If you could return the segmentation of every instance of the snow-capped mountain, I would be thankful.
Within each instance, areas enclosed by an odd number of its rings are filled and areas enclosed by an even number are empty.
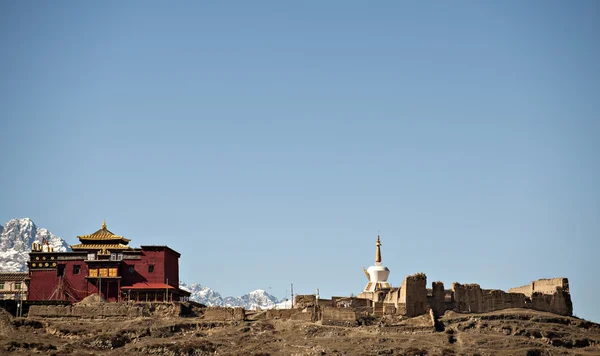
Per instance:
[[[191,300],[210,306],[217,306],[240,307],[247,309],[257,310],[258,309],[268,309],[275,308],[279,301],[276,297],[272,296],[262,289],[258,289],[247,294],[237,297],[227,297],[223,298],[219,293],[214,291],[208,287],[197,284],[188,285],[184,282],[180,282],[180,288],[184,289],[192,293],[190,297]]]
[[[37,227],[31,219],[26,218],[20,219],[13,219],[7,222],[5,226],[0,226],[0,271],[27,271],[28,254],[31,250],[31,244],[35,241],[42,243],[43,239],[47,240],[49,245],[53,247],[55,251],[59,252],[70,251],[68,244],[62,239],[53,234],[46,229]]]
[[[199,284],[194,284],[188,285],[184,282],[180,281],[179,285],[181,289],[191,292],[190,299],[199,303],[209,306],[224,306],[223,297],[219,293],[214,291],[210,288]]]

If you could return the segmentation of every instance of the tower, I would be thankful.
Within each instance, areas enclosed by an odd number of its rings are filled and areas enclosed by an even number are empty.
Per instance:
[[[390,284],[387,281],[390,271],[387,267],[381,265],[382,260],[381,255],[381,242],[379,234],[376,244],[376,248],[375,265],[371,266],[367,269],[363,268],[364,272],[367,277],[369,281],[363,291],[364,292],[372,292],[382,290],[386,290],[391,288]]]

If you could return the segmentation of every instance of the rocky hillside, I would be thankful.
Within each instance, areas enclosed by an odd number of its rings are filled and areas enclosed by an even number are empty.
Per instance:
[[[249,312],[245,321],[218,321],[195,317],[180,318],[168,317],[122,319],[118,318],[92,319],[40,318],[14,318],[0,310],[0,355],[28,355],[35,354],[83,356],[88,355],[266,355],[402,355],[406,356],[479,355],[483,356],[502,355],[532,356],[553,355],[600,355],[600,325],[579,319],[530,310],[515,309],[481,314],[459,314],[448,312],[434,325],[428,316],[406,319],[380,318],[361,318],[359,326],[332,326],[303,321],[265,318],[265,312]]]
[[[5,226],[0,226],[0,271],[8,271],[12,272],[21,271],[26,271],[27,268],[28,254],[31,250],[31,246],[34,241],[41,242],[46,239],[51,247],[58,252],[70,251],[68,244],[61,238],[53,234],[46,229],[37,227],[35,223],[29,218],[23,218],[21,219],[13,219],[7,222]]]

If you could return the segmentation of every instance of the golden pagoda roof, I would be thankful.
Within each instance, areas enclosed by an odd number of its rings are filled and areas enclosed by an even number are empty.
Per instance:
[[[74,250],[100,249],[113,250],[126,250],[131,249],[131,247],[126,245],[120,244],[78,244],[76,245],[71,245],[71,249]]]
[[[100,229],[93,233],[88,235],[76,236],[81,240],[87,240],[106,241],[119,240],[126,243],[130,242],[130,240],[125,238],[122,236],[116,235],[106,228],[106,221],[103,221],[101,229]]]

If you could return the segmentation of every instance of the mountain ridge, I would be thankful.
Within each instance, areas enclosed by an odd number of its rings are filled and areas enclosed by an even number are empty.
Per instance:
[[[26,271],[32,243],[37,242],[47,241],[49,245],[53,247],[55,252],[66,252],[71,250],[66,241],[48,231],[47,229],[38,227],[30,218],[23,218],[19,219],[11,219],[5,225],[0,227],[0,271],[11,272]]]

